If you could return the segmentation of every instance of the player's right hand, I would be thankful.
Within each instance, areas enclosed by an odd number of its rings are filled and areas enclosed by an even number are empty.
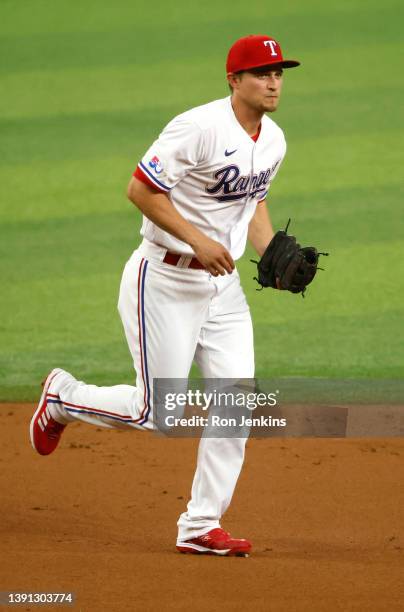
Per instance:
[[[226,273],[231,274],[235,267],[234,260],[226,248],[218,242],[205,236],[197,242],[197,244],[192,245],[195,255],[200,262],[212,276],[225,275]]]

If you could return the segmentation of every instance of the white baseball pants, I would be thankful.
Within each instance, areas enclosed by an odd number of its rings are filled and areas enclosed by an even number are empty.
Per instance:
[[[162,262],[167,250],[144,240],[126,264],[122,277],[118,307],[136,372],[136,386],[120,385],[109,387],[100,387],[73,380],[59,392],[63,407],[58,408],[58,416],[67,421],[78,420],[104,427],[150,429],[153,425],[153,378],[187,378],[194,358],[204,378],[252,378],[254,374],[253,332],[249,309],[236,270],[230,275],[215,278],[205,271],[173,266]],[[178,519],[178,540],[193,538],[219,526],[220,519],[229,506],[243,462],[246,438],[201,438],[199,446],[196,471],[187,510]]]

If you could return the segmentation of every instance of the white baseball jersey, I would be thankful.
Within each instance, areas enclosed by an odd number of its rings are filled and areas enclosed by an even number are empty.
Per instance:
[[[279,168],[286,151],[286,144],[283,132],[275,122],[265,115],[262,119],[260,135],[255,143],[235,117],[230,96],[189,110],[175,117],[165,128],[143,157],[138,166],[143,174],[157,189],[168,194],[173,204],[181,215],[208,236],[224,245],[235,260],[241,257],[245,249],[249,222],[253,216],[258,202],[266,197],[269,187]],[[191,247],[161,229],[144,216],[141,233],[145,238],[172,251],[189,255],[193,253]]]

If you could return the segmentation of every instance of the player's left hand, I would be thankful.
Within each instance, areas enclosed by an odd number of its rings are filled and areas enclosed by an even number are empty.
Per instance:
[[[304,296],[307,285],[311,283],[318,269],[318,262],[320,255],[328,255],[328,253],[319,253],[315,247],[302,247],[296,241],[295,237],[286,233],[289,225],[290,219],[285,230],[276,233],[267,247],[260,260],[257,264],[258,270],[258,277],[256,279],[262,288],[267,287],[271,287],[283,290],[287,290],[293,293],[300,293]]]

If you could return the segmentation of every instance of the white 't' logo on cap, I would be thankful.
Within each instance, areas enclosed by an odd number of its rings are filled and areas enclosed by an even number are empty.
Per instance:
[[[275,51],[276,47],[276,42],[272,40],[267,40],[263,42],[265,46],[269,46],[271,50],[271,56],[277,56],[277,52]]]

